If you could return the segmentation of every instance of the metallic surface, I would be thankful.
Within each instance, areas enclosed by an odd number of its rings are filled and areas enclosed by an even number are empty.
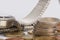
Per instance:
[[[14,32],[15,31],[22,30],[18,28],[21,28],[19,23],[17,22],[13,16],[0,16],[0,33],[10,32]]]
[[[20,19],[20,23],[26,25],[30,25],[36,22],[42,15],[48,7],[49,4],[51,0],[38,0],[38,2],[31,12],[30,14],[29,14],[21,20]]]

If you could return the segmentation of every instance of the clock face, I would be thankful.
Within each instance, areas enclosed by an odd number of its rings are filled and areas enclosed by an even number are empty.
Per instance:
[[[25,16],[29,14],[32,9],[34,8],[38,1],[39,0],[0,0],[0,16],[11,16],[11,15],[15,17],[16,17],[17,21],[18,20],[25,17]]]

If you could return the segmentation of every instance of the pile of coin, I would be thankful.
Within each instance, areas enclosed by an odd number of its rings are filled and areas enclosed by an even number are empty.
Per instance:
[[[35,37],[36,36],[40,36],[40,39],[42,36],[42,39],[46,38],[46,40],[49,39],[46,37],[49,36],[50,37],[51,36],[55,37],[56,32],[55,34],[56,28],[56,23],[60,21],[59,19],[53,18],[41,18],[40,21],[38,21],[36,25],[34,27],[34,33],[33,31]],[[52,39],[53,40],[52,38],[51,38],[48,40]],[[45,36],[45,37],[44,38],[44,36]]]

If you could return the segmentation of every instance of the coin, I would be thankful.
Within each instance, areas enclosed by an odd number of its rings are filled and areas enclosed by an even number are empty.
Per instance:
[[[36,40],[55,40],[55,36],[37,36],[33,39]]]
[[[16,38],[11,38],[5,40],[25,40],[23,38],[19,37],[14,37]]]

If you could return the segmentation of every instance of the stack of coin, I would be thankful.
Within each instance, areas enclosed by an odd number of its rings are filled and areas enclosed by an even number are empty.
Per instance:
[[[39,22],[40,25],[36,24],[38,25],[35,25],[34,30],[34,34],[37,35],[44,36],[51,35],[55,35],[55,26],[52,25],[52,24],[44,22]]]
[[[48,39],[47,36],[55,36],[56,32],[55,34],[56,28],[56,22],[57,24],[60,20],[56,18],[52,18],[48,17],[49,18],[41,18],[34,27],[34,33],[33,31],[34,35],[34,36],[38,36],[43,38],[43,40],[46,36],[46,40]],[[52,37],[51,39],[53,40]],[[44,36],[45,36],[45,37],[44,38]],[[50,39],[49,38],[49,40],[50,40]]]
[[[60,40],[60,22],[58,22],[56,26],[56,39],[59,40]]]

